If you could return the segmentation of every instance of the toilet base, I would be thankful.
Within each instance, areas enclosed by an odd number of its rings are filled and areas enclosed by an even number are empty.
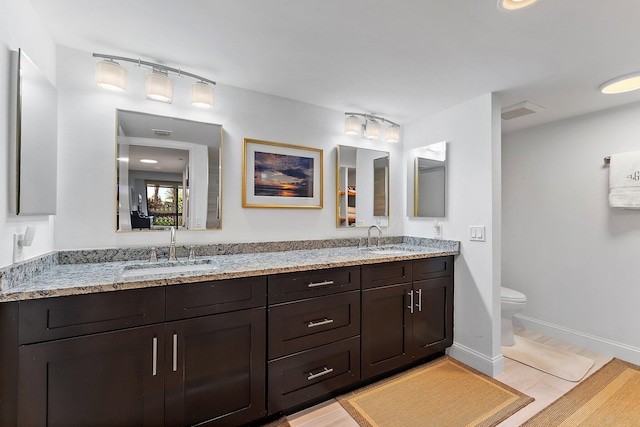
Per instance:
[[[511,346],[515,345],[513,329],[512,315],[509,315],[501,317],[501,346]]]

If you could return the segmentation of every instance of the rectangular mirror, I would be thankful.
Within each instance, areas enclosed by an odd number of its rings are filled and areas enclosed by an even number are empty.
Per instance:
[[[18,52],[11,51],[11,79],[10,136],[9,206],[10,212],[20,215],[47,215],[56,213],[57,183],[57,96],[55,87],[40,71],[27,56],[21,48]]]
[[[388,226],[389,222],[389,152],[339,145],[337,149],[337,184],[336,223],[338,228],[351,227],[368,227],[372,225]]]
[[[174,226],[180,229],[199,230],[221,228],[221,191],[222,125],[212,124],[129,111],[117,110],[117,156],[116,160],[117,182],[116,227],[118,231],[145,230],[163,230]]]
[[[416,156],[414,160],[414,197],[413,216],[418,217],[445,217],[446,187],[446,142],[439,142],[441,143],[432,144],[416,151]]]

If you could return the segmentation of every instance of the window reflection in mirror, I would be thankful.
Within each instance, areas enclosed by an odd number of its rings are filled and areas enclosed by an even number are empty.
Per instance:
[[[117,110],[117,182],[116,227],[118,231],[143,230],[163,230],[174,226],[180,229],[199,230],[221,228],[221,178],[222,125],[212,124],[129,111]]]
[[[339,145],[337,149],[337,184],[336,223],[338,228],[351,227],[368,227],[372,225],[388,226],[389,222],[389,152]]]
[[[413,151],[415,156],[413,168],[414,174],[414,197],[413,216],[418,217],[445,217],[446,187],[446,142],[440,142]]]

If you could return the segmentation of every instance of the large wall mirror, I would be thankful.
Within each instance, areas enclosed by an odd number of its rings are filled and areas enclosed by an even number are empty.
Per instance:
[[[10,125],[11,141],[9,145],[9,211],[18,215],[43,215],[56,214],[57,165],[57,93],[55,88],[27,56],[21,48],[18,52],[11,51],[11,78]]]
[[[445,217],[446,193],[446,142],[439,142],[411,152],[415,154],[413,169],[413,181],[414,185],[413,212],[413,217]]]
[[[372,225],[389,226],[389,152],[339,145],[337,149],[337,216],[336,221],[337,227],[368,227]]]
[[[122,110],[117,110],[117,182],[116,227],[118,231],[144,230],[161,230],[173,227],[192,230],[221,229],[221,191],[222,125],[213,124]]]

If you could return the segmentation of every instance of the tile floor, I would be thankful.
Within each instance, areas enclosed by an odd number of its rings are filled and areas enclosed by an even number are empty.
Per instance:
[[[571,389],[579,383],[570,382],[545,373],[515,361],[505,358],[505,371],[495,378],[500,381],[534,398],[536,400],[525,407],[500,424],[499,427],[513,427],[518,426]],[[332,399],[320,404],[290,415],[287,418],[292,427],[358,427],[356,421],[352,419],[339,403]],[[602,355],[521,329],[516,329],[516,334],[544,344],[591,358],[596,362],[587,375],[588,376],[610,361],[612,357]]]

